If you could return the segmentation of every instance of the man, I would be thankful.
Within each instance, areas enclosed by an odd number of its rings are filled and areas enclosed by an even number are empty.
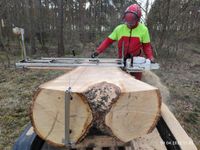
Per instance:
[[[142,14],[141,9],[138,4],[132,4],[125,10],[123,18],[123,24],[117,26],[114,30],[100,45],[97,49],[91,56],[93,58],[97,57],[99,54],[105,51],[105,49],[115,41],[118,41],[118,57],[121,58],[122,56],[122,49],[124,49],[124,57],[127,58],[134,56],[141,56],[141,49],[143,49],[143,51],[146,57],[147,58],[151,60],[151,62],[154,62],[153,52],[152,47],[150,43],[150,39],[148,29],[144,24],[140,23],[139,22]],[[132,73],[132,74],[136,79],[141,80],[142,74],[143,73],[138,72],[136,73]]]

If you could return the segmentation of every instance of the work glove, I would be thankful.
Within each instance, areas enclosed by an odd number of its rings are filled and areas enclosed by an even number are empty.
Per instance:
[[[149,60],[152,62],[150,63],[156,63],[155,59],[153,58]]]
[[[95,52],[91,54],[91,58],[95,58],[100,54],[97,52]]]

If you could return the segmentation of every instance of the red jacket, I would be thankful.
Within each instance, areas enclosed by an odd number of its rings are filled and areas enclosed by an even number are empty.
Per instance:
[[[151,60],[152,58],[153,60],[153,52],[152,47],[150,43],[150,39],[149,34],[147,27],[143,24],[139,23],[137,26],[131,29],[126,26],[128,25],[122,24],[116,27],[112,33],[103,41],[97,49],[97,52],[100,53],[104,52],[106,48],[110,45],[115,41],[118,41],[118,55],[120,59],[122,56],[122,47],[124,44],[124,56],[126,56],[128,54],[132,54],[133,56],[137,56],[141,54],[141,49],[142,49],[147,58]]]

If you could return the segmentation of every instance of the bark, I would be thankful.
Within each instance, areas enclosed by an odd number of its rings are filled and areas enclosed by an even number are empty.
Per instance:
[[[35,12],[34,14],[35,10],[34,3],[32,0],[29,0],[30,10],[30,15],[31,13],[30,18],[30,27],[31,31],[30,32],[30,36],[31,50],[31,54],[35,54],[36,52],[35,36],[35,27],[34,29],[35,23]]]
[[[91,128],[92,132],[96,132],[94,134],[98,132],[98,131],[102,133],[103,134],[112,135],[112,131],[105,125],[105,117],[110,110],[113,103],[115,103],[119,97],[121,92],[119,87],[113,84],[111,84],[106,82],[102,82],[96,84],[91,87],[88,88],[83,94],[88,102],[93,114],[93,127]]]

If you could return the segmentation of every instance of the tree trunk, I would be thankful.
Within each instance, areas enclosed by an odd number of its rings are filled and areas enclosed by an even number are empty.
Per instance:
[[[162,49],[163,45],[164,45],[166,32],[167,32],[166,29],[167,26],[169,21],[170,8],[171,0],[167,0],[166,5],[165,3],[166,7],[166,12],[164,17],[162,30],[159,37],[159,41],[156,49]]]
[[[63,10],[64,5],[63,7],[64,3],[63,0],[59,0],[58,3],[58,24],[57,28],[58,32],[58,56],[63,56],[64,54],[64,34],[63,36],[64,32],[63,34],[64,28],[64,24],[63,26],[64,18],[64,8]]]
[[[36,54],[36,50],[35,35],[35,27],[34,29],[35,23],[35,19],[36,21],[35,16],[36,18],[34,11],[35,13],[35,10],[34,1],[29,0],[30,10],[31,15],[30,16],[30,28],[31,30],[30,35],[31,49],[31,54]]]
[[[70,140],[75,143],[80,142],[86,135],[89,136],[93,130],[93,135],[99,133],[111,136],[123,142],[127,142],[133,139],[144,135],[151,132],[154,128],[160,115],[161,99],[158,89],[154,87],[135,79],[131,76],[118,68],[95,68],[91,67],[89,68],[79,67],[66,74],[40,86],[38,91],[34,98],[31,112],[31,118],[33,126],[37,134],[42,138],[57,146],[63,146],[64,144],[64,101],[65,92],[70,86],[72,99],[70,102]]]
[[[85,13],[83,12],[85,12],[84,8],[85,0],[80,0],[79,3],[79,27],[80,41],[84,43],[85,42],[85,38],[84,25],[84,21],[86,18],[85,17]]]

